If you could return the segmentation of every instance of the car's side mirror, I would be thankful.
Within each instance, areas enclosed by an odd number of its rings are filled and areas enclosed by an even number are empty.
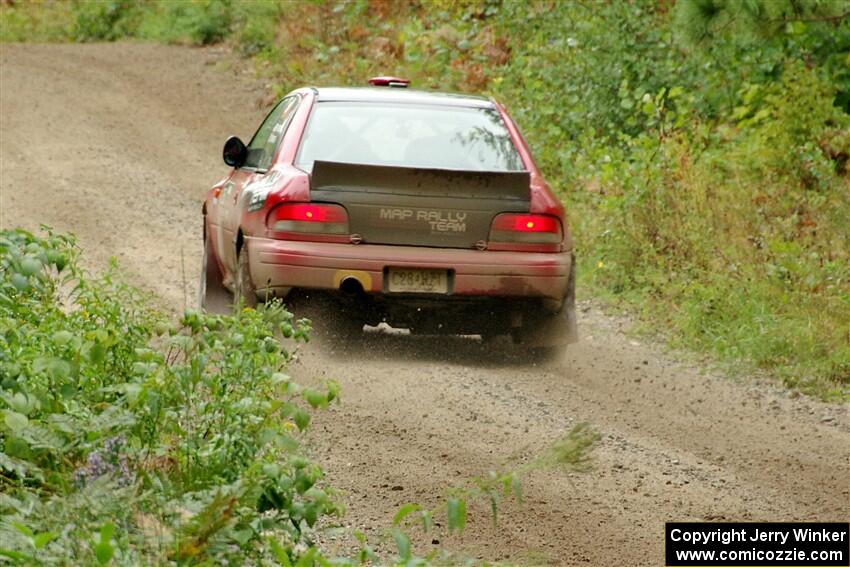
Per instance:
[[[245,163],[247,156],[247,148],[238,136],[231,136],[225,142],[223,150],[223,160],[227,165],[235,168],[239,168]]]

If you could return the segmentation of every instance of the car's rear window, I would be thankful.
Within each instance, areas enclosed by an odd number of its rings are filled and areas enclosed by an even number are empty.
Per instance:
[[[315,160],[395,166],[486,171],[515,171],[525,169],[500,115],[495,109],[429,105],[338,102],[319,102],[314,108],[295,162],[297,166],[309,172]]]

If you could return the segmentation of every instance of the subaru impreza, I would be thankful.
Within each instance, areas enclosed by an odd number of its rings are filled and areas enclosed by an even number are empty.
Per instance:
[[[232,170],[209,190],[203,205],[204,257],[200,290],[201,306],[214,309],[227,292],[238,305],[250,307],[272,298],[286,298],[296,291],[328,294],[336,299],[334,319],[347,322],[352,332],[382,322],[417,333],[440,334],[510,335],[516,343],[547,351],[576,340],[575,255],[563,205],[546,184],[519,129],[501,104],[490,98],[409,89],[407,80],[378,76],[361,88],[300,88],[283,97],[267,115],[247,145],[234,135],[225,142],[223,159]]]

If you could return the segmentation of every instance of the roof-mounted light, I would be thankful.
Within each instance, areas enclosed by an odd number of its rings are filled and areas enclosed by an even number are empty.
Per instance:
[[[386,76],[379,76],[368,79],[368,83],[373,86],[400,88],[407,88],[411,80],[402,78]]]

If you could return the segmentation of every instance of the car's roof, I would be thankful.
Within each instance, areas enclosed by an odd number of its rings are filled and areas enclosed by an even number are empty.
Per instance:
[[[337,101],[356,102],[398,103],[453,106],[473,108],[493,108],[493,104],[488,98],[479,96],[406,89],[408,88],[379,87],[335,88],[316,88],[319,102]]]

